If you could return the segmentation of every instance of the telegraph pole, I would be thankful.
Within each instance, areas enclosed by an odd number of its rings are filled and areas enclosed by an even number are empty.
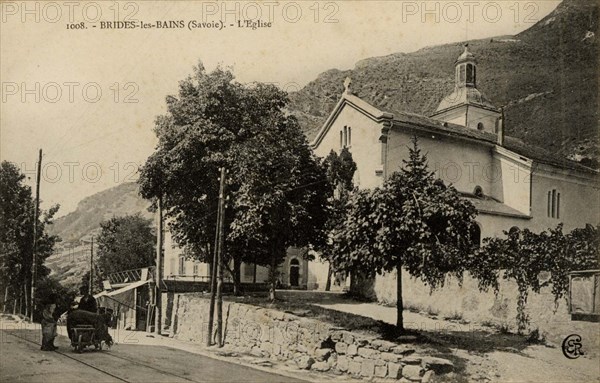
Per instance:
[[[158,200],[158,215],[156,257],[155,280],[155,331],[159,336],[161,333],[162,311],[162,296],[161,292],[163,265],[162,253],[163,243],[163,222],[162,199],[161,195]]]
[[[213,257],[213,261],[211,267],[211,295],[209,313],[209,317],[207,333],[207,346],[212,346],[213,334],[214,316],[216,296],[220,290],[217,282],[218,274],[219,274],[218,270],[220,266],[221,229],[222,227],[221,222],[223,214],[223,206],[222,202],[223,198],[225,181],[225,169],[223,166],[220,170],[220,185],[216,232],[215,235],[215,240]],[[221,309],[222,307],[222,300],[221,302]],[[221,342],[219,337],[219,344]]]
[[[93,295],[93,275],[94,271],[93,264],[93,257],[94,247],[93,249],[94,243],[94,238],[92,235],[91,239],[91,243],[90,262],[90,268],[89,287],[89,295]]]
[[[219,217],[219,226],[218,228],[219,238],[217,270],[217,289],[216,293],[217,325],[217,338],[219,347],[223,347],[223,326],[222,309],[223,303],[222,296],[223,280],[224,258],[223,252],[224,246],[224,240],[225,236],[224,232],[225,210],[225,177],[226,171],[223,166],[221,169],[221,177],[219,199],[219,206],[221,213]]]
[[[30,317],[32,323],[33,321],[34,312],[35,306],[35,283],[37,276],[37,245],[38,229],[39,207],[40,182],[41,172],[42,152],[42,148],[39,151],[39,157],[37,165],[36,186],[36,197],[34,211],[33,243],[32,263],[31,278],[31,282]]]

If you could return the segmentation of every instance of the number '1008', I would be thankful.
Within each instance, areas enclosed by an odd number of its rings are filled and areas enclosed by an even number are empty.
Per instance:
[[[85,25],[84,22],[79,22],[81,23],[71,24],[66,24],[68,30],[71,29],[85,29]]]

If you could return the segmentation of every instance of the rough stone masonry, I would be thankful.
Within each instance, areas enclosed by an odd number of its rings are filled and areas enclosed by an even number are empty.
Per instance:
[[[399,379],[403,378],[412,381],[429,382],[435,374],[445,374],[453,371],[454,365],[448,360],[425,355],[419,355],[409,343],[400,344],[337,328],[327,323],[278,311],[245,304],[226,302],[223,308],[225,344],[240,353],[283,361],[299,369],[350,375],[356,377],[370,378],[374,377]],[[176,327],[172,330],[176,339],[202,343],[206,340],[209,300],[203,297],[181,294],[175,307]],[[405,341],[412,340],[408,336]]]

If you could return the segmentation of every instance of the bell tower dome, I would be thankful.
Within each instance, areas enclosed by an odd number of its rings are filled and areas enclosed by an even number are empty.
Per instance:
[[[500,112],[477,88],[477,61],[475,57],[469,50],[468,44],[465,44],[463,53],[459,56],[455,62],[455,86],[453,92],[441,101],[436,111],[431,117],[435,119],[460,125],[470,128],[485,131],[491,133],[497,133],[497,121],[500,116]]]
[[[458,58],[455,62],[455,82],[457,87],[465,87],[476,88],[476,72],[477,62],[474,55],[468,50],[468,44],[465,44],[464,51]]]

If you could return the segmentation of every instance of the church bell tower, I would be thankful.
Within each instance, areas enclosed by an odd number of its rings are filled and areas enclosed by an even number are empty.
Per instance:
[[[477,61],[475,57],[468,49],[468,44],[465,44],[463,53],[459,56],[455,62],[455,87],[452,93],[443,99],[440,103],[436,111],[431,117],[435,119],[464,126],[468,128],[484,131],[491,133],[497,133],[497,122],[501,115],[500,110],[493,105],[477,88]]]

